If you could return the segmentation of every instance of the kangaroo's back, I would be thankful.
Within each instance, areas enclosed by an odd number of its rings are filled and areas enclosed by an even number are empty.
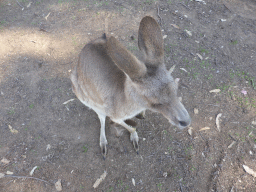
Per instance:
[[[124,73],[117,67],[108,54],[106,48],[106,39],[100,38],[87,44],[82,50],[79,56],[78,64],[72,71],[71,75],[71,79],[73,86],[73,90],[79,99],[85,104],[90,107],[94,109],[100,107],[106,114],[106,108],[110,103],[109,99],[116,100],[123,97],[124,91],[124,85],[126,77]]]

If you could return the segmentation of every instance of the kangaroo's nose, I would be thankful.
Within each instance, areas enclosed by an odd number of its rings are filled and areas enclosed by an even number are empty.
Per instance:
[[[179,121],[179,124],[183,127],[184,127],[188,126],[188,122],[183,121]]]
[[[187,120],[189,121],[179,121],[180,128],[181,127],[183,127],[184,128],[190,125],[191,121],[192,120]]]

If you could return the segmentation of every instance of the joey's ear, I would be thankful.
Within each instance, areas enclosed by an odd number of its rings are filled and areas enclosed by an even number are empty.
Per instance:
[[[145,61],[148,64],[158,66],[158,65],[163,64],[164,58],[163,39],[160,27],[154,18],[150,17],[151,16],[146,16],[141,20],[138,35],[138,45],[141,51],[143,52]]]
[[[107,49],[108,53],[120,70],[121,70],[129,76],[133,80],[144,76],[145,75],[147,70],[145,64],[140,61],[131,53],[117,40],[113,37],[110,37],[107,42]]]

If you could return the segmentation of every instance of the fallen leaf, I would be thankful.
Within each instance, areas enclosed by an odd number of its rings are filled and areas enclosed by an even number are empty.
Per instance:
[[[163,39],[167,38],[167,35],[165,35],[164,34]]]
[[[27,8],[29,8],[31,6],[32,2],[29,2],[28,6],[27,4]]]
[[[187,30],[183,30],[191,37],[192,36],[192,32]]]
[[[221,19],[222,22],[228,21],[225,19]]]
[[[9,164],[10,161],[8,159],[4,158],[0,161],[5,164]]]
[[[214,89],[208,92],[212,93],[218,93],[222,90],[218,89]]]
[[[55,187],[57,191],[62,191],[61,179],[57,179],[59,180],[55,183]]]
[[[168,174],[167,172],[164,172],[163,175],[165,178],[169,175]]]
[[[11,133],[17,134],[19,132],[15,129],[13,129],[11,125],[8,125],[9,129],[10,129]]]
[[[30,172],[30,176],[32,176],[34,172],[37,167],[36,165]]]
[[[51,12],[49,12],[47,16],[44,18],[47,20]]]
[[[202,0],[194,0],[197,2],[203,2],[201,3],[206,4],[206,2]]]
[[[256,125],[256,121],[252,121],[252,125]]]
[[[188,73],[186,69],[182,68],[179,68],[182,70]]]
[[[75,100],[76,99],[71,99],[63,103],[64,105],[70,102]]]
[[[132,178],[132,183],[135,187],[135,180],[136,179]]]
[[[6,174],[0,173],[0,178],[3,178],[5,175]]]
[[[188,131],[189,135],[192,135],[192,129],[194,128],[190,127],[189,126]]]
[[[10,171],[7,171],[6,174],[8,175],[12,175],[14,173]]]
[[[228,147],[229,148],[231,148],[236,142],[237,141],[233,141]]]
[[[205,128],[201,128],[199,131],[209,130],[211,128],[209,127],[203,127]]]
[[[254,170],[245,165],[243,165],[244,170],[248,173],[255,177],[256,177],[256,172],[252,171]]]
[[[46,150],[47,152],[50,148],[51,150],[51,145],[49,143],[46,148]]]
[[[194,113],[197,114],[199,113],[199,110],[196,108],[194,108]]]
[[[201,61],[203,58],[199,53],[197,53],[195,54],[200,58]]]
[[[170,75],[174,70],[176,65],[173,65],[169,70]]]
[[[172,24],[170,25],[176,28],[179,29],[181,28],[175,24]]]
[[[219,132],[220,132],[220,120],[219,120],[222,115],[222,113],[219,113],[216,118],[216,125]]]
[[[107,174],[107,173],[105,170],[104,173],[100,176],[101,177],[97,179],[93,186],[93,188],[97,188],[99,185],[105,178]]]

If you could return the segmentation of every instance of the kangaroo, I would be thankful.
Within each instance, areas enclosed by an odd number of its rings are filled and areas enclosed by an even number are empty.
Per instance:
[[[94,110],[97,114],[101,124],[100,133],[100,146],[104,160],[107,153],[107,140],[105,134],[105,120],[107,116],[115,123],[121,125],[130,132],[130,138],[137,153],[139,149],[138,142],[139,138],[135,128],[129,125],[128,120],[140,114],[144,113],[146,109],[160,113],[169,120],[170,123],[179,128],[184,128],[190,125],[191,119],[187,111],[177,96],[178,83],[179,79],[173,79],[171,72],[166,69],[164,62],[164,53],[162,33],[160,27],[154,18],[147,16],[141,20],[138,33],[138,45],[144,60],[139,60],[129,51],[113,36],[107,38],[105,34],[101,37],[87,44],[80,53],[78,63],[71,72],[72,90],[83,104]]]

